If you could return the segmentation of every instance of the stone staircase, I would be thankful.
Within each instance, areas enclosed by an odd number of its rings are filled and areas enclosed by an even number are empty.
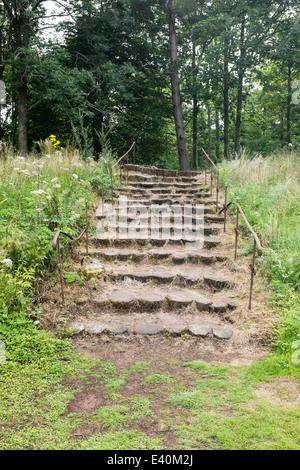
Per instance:
[[[67,270],[83,273],[88,280],[80,285],[65,285],[66,300],[62,316],[59,317],[65,330],[75,336],[103,336],[104,334],[120,337],[163,335],[164,337],[188,335],[203,340],[228,341],[235,335],[233,315],[235,308],[236,280],[232,272],[227,268],[228,254],[226,246],[223,246],[223,218],[216,213],[215,201],[210,194],[210,188],[204,184],[204,176],[194,172],[177,172],[152,167],[125,165],[122,167],[123,189],[114,193],[114,206],[109,200],[98,208],[93,222],[93,236],[89,237],[89,254],[86,255],[84,247],[78,249],[72,265]],[[45,293],[44,302],[47,302],[47,294],[53,301],[53,293]],[[58,315],[62,315],[62,309],[60,305]]]

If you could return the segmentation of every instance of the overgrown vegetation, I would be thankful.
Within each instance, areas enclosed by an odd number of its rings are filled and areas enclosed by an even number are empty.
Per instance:
[[[29,157],[16,156],[9,147],[3,145],[0,166],[0,338],[5,342],[8,361],[24,362],[42,360],[45,354],[49,356],[65,348],[63,343],[37,329],[40,311],[33,303],[34,298],[37,293],[40,281],[46,276],[56,276],[55,268],[57,261],[57,254],[52,250],[51,242],[57,229],[68,232],[71,236],[76,236],[85,225],[85,205],[87,200],[90,211],[94,209],[95,195],[99,194],[103,184],[105,192],[110,191],[109,165],[113,162],[113,155],[103,155],[100,162],[95,163],[92,159],[82,160],[73,148],[60,148],[58,139],[52,135],[44,142],[40,142],[40,153]],[[68,239],[61,239],[62,252],[70,246]],[[66,273],[68,283],[72,281],[70,273]],[[118,177],[113,184],[118,187]]]
[[[271,301],[278,314],[277,338],[276,345],[280,352],[291,356],[294,351],[293,345],[300,337],[300,254],[299,250],[300,242],[299,220],[300,208],[300,152],[286,152],[276,153],[264,159],[261,155],[251,156],[244,154],[241,159],[223,162],[220,166],[221,183],[228,188],[230,199],[241,204],[250,223],[261,239],[263,246],[263,256],[258,262],[262,271],[268,278],[273,291],[273,295]]]

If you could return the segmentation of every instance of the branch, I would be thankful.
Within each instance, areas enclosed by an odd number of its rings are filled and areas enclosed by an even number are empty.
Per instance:
[[[148,18],[146,18],[141,16],[137,17],[147,22],[161,31],[168,33],[168,29],[160,26],[155,23]]]
[[[190,77],[189,76],[193,74],[194,72],[199,70],[199,67],[194,67],[187,75],[180,80],[181,82],[186,80]]]

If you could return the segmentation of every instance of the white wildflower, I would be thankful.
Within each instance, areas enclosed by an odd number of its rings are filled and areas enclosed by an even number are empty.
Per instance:
[[[8,266],[12,266],[13,263],[11,259],[7,258],[8,259],[5,259],[1,262],[4,264]]]
[[[76,174],[71,175],[76,179],[78,179],[78,175]]]
[[[58,178],[56,177],[52,179],[51,182],[53,182],[53,183],[58,181]]]
[[[58,188],[62,187],[58,184],[53,185],[53,188]]]
[[[31,191],[31,194],[38,195],[46,194],[44,190],[40,189],[39,190]]]

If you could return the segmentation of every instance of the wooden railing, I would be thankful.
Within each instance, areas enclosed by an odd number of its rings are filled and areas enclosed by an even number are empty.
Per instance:
[[[228,208],[232,205],[236,206],[237,209],[236,214],[235,239],[234,260],[235,262],[237,258],[237,250],[239,230],[239,215],[241,215],[248,229],[253,236],[254,240],[253,252],[252,257],[252,262],[250,266],[251,274],[250,287],[249,302],[248,307],[251,311],[252,303],[252,296],[253,292],[254,276],[256,273],[255,263],[256,255],[256,250],[259,256],[263,255],[262,254],[262,248],[261,243],[256,233],[251,226],[246,217],[241,207],[238,203],[232,201],[227,204],[227,186],[225,189],[225,202],[223,208],[219,212],[220,215],[224,210],[224,233],[226,230],[226,221]]]
[[[216,212],[218,211],[219,197],[220,188],[219,187],[219,170],[217,167],[202,147],[202,171],[204,169],[205,182],[205,186],[207,182],[207,174],[206,159],[210,162],[216,173]],[[210,181],[211,195],[212,197],[213,189],[213,171],[211,171],[210,174]],[[203,158],[204,155],[205,158]]]
[[[88,218],[88,204],[86,201],[85,208],[85,218],[86,224],[84,228],[76,238],[67,233],[59,230],[56,232],[54,237],[52,241],[52,246],[53,250],[57,250],[58,254],[58,266],[60,282],[62,302],[64,303],[65,298],[64,297],[63,277],[62,272],[62,260],[60,246],[60,242],[59,240],[61,235],[65,236],[74,242],[77,242],[82,239],[84,235],[86,235],[85,239],[86,249],[87,256],[89,252],[88,249],[88,229],[91,221],[93,217]]]

